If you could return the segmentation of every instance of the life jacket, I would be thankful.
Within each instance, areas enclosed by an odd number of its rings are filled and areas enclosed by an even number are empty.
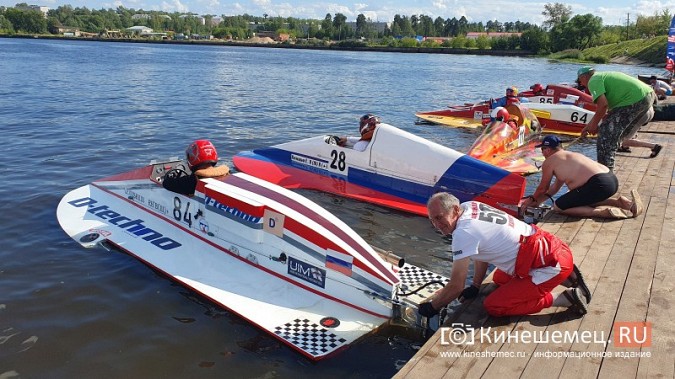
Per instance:
[[[224,176],[228,175],[230,171],[229,167],[226,164],[221,166],[214,166],[201,169],[197,170],[194,172],[196,176],[204,178],[210,178]]]

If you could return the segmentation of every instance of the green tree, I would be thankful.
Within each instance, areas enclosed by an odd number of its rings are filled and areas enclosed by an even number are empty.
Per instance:
[[[598,45],[602,45],[615,44],[621,42],[621,32],[613,28],[604,28],[597,40]]]
[[[356,22],[356,36],[359,37],[363,37],[367,32],[367,21],[365,15],[361,14],[360,13],[357,17]]]
[[[667,9],[661,12],[662,13],[655,12],[653,16],[646,16],[638,15],[635,28],[638,37],[646,37],[664,35],[668,33],[668,30],[672,16]]]
[[[418,35],[429,36],[438,36],[435,29],[433,20],[431,17],[424,15],[420,15],[418,27]]]
[[[327,13],[324,19],[321,24],[321,37],[319,38],[326,38],[330,39],[331,38],[333,29],[332,24],[332,15],[329,13]]]
[[[346,16],[341,13],[336,13],[333,19],[332,26],[333,24],[333,39],[337,40],[341,40],[347,37],[349,33],[346,26]]]
[[[491,46],[491,39],[484,35],[480,35],[476,40],[476,47],[479,49],[489,49]]]
[[[6,9],[5,15],[6,19],[12,24],[15,31],[20,32],[41,34],[45,34],[48,32],[47,27],[47,21],[42,12],[31,10],[26,11],[13,8]]]
[[[445,27],[443,18],[439,17],[437,17],[434,21],[434,29],[436,34],[434,35],[439,36],[446,36],[445,32],[444,31]]]
[[[544,6],[545,10],[541,14],[546,17],[546,19],[543,24],[544,28],[550,29],[554,28],[554,27],[567,22],[570,18],[572,13],[572,7],[561,3],[548,3]]]
[[[573,48],[574,42],[572,38],[572,32],[570,26],[566,23],[561,23],[561,24],[554,26],[549,32],[550,43],[552,52],[556,52],[565,50]]]
[[[509,43],[507,38],[505,37],[500,37],[496,38],[493,38],[491,42],[492,49],[495,50],[508,50],[509,48]]]
[[[537,54],[547,52],[550,50],[548,35],[544,30],[538,27],[534,27],[524,31],[520,38],[520,45],[523,50],[528,50],[533,52]]]
[[[590,47],[593,40],[598,38],[602,31],[602,19],[589,13],[584,15],[575,15],[569,22],[569,28],[568,30],[570,34],[569,39],[574,42],[572,47],[581,50]]]
[[[394,36],[398,36],[409,37],[417,35],[414,30],[410,21],[407,16],[403,16],[395,15],[394,18],[394,22],[398,27],[399,34],[394,34]]]
[[[409,37],[405,37],[400,40],[400,45],[401,47],[412,48],[418,47],[419,43],[418,43],[417,39]]]
[[[452,39],[452,47],[455,48],[464,48],[467,42],[466,36],[464,35],[460,35]]]
[[[458,21],[458,25],[457,34],[455,35],[461,35],[459,34],[465,35],[469,31],[468,22],[468,21],[465,16],[462,16]],[[483,32],[483,29],[479,30]]]
[[[503,26],[502,28],[502,24],[499,21],[495,20],[496,21],[489,20],[486,24],[486,31],[489,32],[502,32]]]
[[[0,14],[0,32],[3,33],[13,33],[14,29],[12,23],[6,18],[4,14]]]

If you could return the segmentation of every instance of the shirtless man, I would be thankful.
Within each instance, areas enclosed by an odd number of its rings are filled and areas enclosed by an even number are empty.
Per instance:
[[[609,197],[616,195],[618,188],[618,179],[607,167],[579,153],[566,151],[562,148],[560,139],[556,136],[548,136],[536,147],[540,147],[545,158],[542,168],[542,176],[541,181],[534,193],[523,201],[520,207],[536,206],[548,198],[553,200],[552,196],[560,190],[563,184],[567,185],[569,191],[554,201],[554,211],[567,215],[577,217],[592,217],[616,219],[624,219],[629,217],[625,211],[629,211],[632,217],[636,217],[644,211],[641,200],[637,190],[631,190],[631,199],[621,196],[614,198]],[[551,185],[554,176],[556,181]],[[609,206],[603,208],[599,206]]]

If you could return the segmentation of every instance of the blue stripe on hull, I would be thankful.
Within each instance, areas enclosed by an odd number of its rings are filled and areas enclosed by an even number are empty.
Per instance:
[[[454,164],[445,171],[438,182],[433,186],[375,173],[350,166],[348,177],[340,175],[321,168],[298,164],[291,160],[291,152],[275,148],[253,150],[253,152],[242,152],[237,155],[293,167],[328,177],[345,178],[348,182],[383,193],[420,204],[425,204],[431,195],[440,191],[447,191],[453,193],[461,202],[471,200],[489,190],[497,183],[511,174],[507,171],[493,166],[469,156],[465,155],[456,160]],[[313,157],[307,156],[312,159],[321,160]],[[303,154],[292,153],[298,156]]]

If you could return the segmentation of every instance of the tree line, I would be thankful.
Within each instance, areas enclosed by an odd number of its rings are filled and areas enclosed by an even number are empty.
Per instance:
[[[546,53],[585,48],[639,38],[650,37],[667,34],[672,16],[667,9],[649,16],[638,15],[634,22],[623,26],[603,26],[601,18],[591,14],[573,15],[571,6],[560,3],[547,3],[542,12],[546,19],[542,26],[525,22],[503,22],[492,20],[485,22],[469,22],[466,17],[454,18],[431,17],[426,15],[395,15],[391,23],[382,28],[362,14],[358,15],[354,27],[348,24],[346,16],[342,13],[326,14],[323,20],[261,16],[245,15],[220,17],[217,25],[212,22],[216,16],[208,15],[202,18],[194,14],[171,13],[130,9],[121,6],[114,9],[93,10],[65,5],[48,11],[46,19],[41,12],[28,9],[27,3],[20,3],[13,7],[0,7],[0,33],[9,34],[15,33],[44,34],[55,33],[61,27],[73,27],[85,32],[100,33],[106,30],[122,30],[139,24],[162,32],[209,35],[219,38],[242,40],[252,37],[256,32],[265,31],[288,34],[295,43],[331,43],[336,42],[357,45],[380,45],[402,47],[424,46],[429,47],[438,46],[460,48],[486,48],[510,50],[521,49],[539,53]],[[465,38],[468,32],[513,32],[521,35],[498,38],[480,37],[476,39]],[[448,38],[441,42],[431,39],[421,42],[415,36]],[[148,18],[134,19],[133,15],[146,14]]]

